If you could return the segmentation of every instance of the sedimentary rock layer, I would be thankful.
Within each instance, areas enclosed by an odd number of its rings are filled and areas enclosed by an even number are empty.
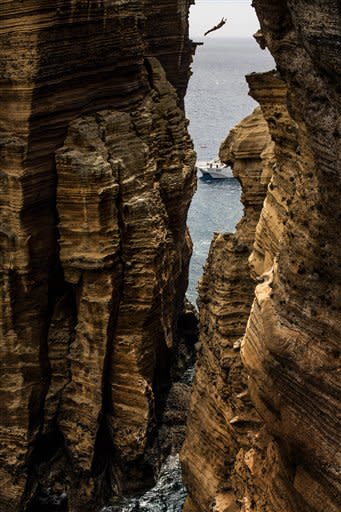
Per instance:
[[[287,223],[290,206],[295,189],[294,177],[299,163],[290,157],[297,147],[297,136],[298,126],[289,114],[287,106],[287,86],[276,71],[262,74],[252,74],[246,77],[250,87],[250,94],[259,101],[273,141],[273,151],[271,161],[272,175],[256,229],[253,250],[249,259],[249,271],[256,280],[263,283],[269,279],[274,259],[279,247],[284,227]],[[242,511],[251,510],[295,510],[295,498],[290,488],[290,480],[292,476],[292,466],[289,459],[283,454],[280,443],[270,435],[268,430],[259,422],[257,430],[247,432],[248,443],[240,444],[240,449],[236,458],[232,478],[235,492]],[[242,373],[246,376],[245,368]]]
[[[207,334],[202,333],[203,349],[199,359],[186,443],[183,458],[190,495],[186,510],[233,510],[265,512],[308,512],[339,511],[341,506],[340,371],[340,292],[341,288],[340,211],[340,93],[341,39],[339,2],[253,0],[263,30],[256,36],[262,46],[268,46],[276,61],[279,72],[249,75],[248,80],[252,96],[259,101],[275,145],[275,165],[255,235],[254,248],[250,258],[250,272],[260,280],[242,344],[242,359],[249,376],[248,381],[251,398],[258,414],[258,426],[246,425],[245,436],[233,437],[228,422],[234,397],[230,374],[233,365],[223,366],[222,362],[231,355],[231,344],[223,345],[216,313],[225,310],[227,318],[235,312],[230,296],[235,287],[236,280],[222,288],[217,270],[225,262],[224,274],[237,265],[231,248],[231,236],[217,235],[211,247],[220,246],[219,250],[211,252],[203,281],[201,311],[203,330],[208,325]],[[238,375],[232,382],[237,384],[246,371],[239,368]],[[203,439],[207,448],[205,452],[197,447]],[[245,307],[242,303],[241,315],[245,317]],[[208,468],[202,477],[202,467]],[[208,289],[210,297],[205,301]]]
[[[187,437],[182,452],[182,459],[185,481],[190,494],[185,507],[186,511],[215,511],[238,510],[232,477],[236,457],[240,448],[250,445],[248,437],[258,427],[260,420],[253,408],[248,394],[246,373],[243,369],[239,353],[241,338],[244,333],[253,298],[254,284],[250,276],[248,263],[256,228],[273,165],[273,146],[266,122],[259,107],[232,130],[220,150],[220,159],[233,166],[233,174],[241,183],[244,215],[239,223],[235,234],[217,234],[213,239],[199,290],[200,332],[201,351],[198,358],[189,414]]]
[[[296,124],[291,144],[284,148],[280,169],[291,166],[293,187],[288,209],[288,214],[276,252],[273,266],[267,280],[256,288],[256,295],[243,346],[243,360],[250,375],[250,388],[253,400],[269,431],[276,438],[279,449],[279,475],[288,481],[288,492],[281,494],[285,504],[279,500],[278,486],[274,480],[266,489],[268,498],[266,511],[289,510],[321,512],[325,510],[336,511],[340,509],[341,484],[340,423],[340,303],[341,276],[340,223],[340,101],[341,39],[339,2],[331,0],[323,3],[315,1],[277,2],[254,0],[266,43],[275,58],[280,72],[288,86],[288,102],[290,113]],[[271,445],[265,443],[263,454],[268,453]],[[261,504],[256,501],[254,510],[261,510]],[[290,471],[284,474],[289,462]]]
[[[33,497],[47,489],[67,504],[70,510],[85,510],[93,500],[122,490],[123,468],[131,476],[137,457],[142,465],[145,447],[153,435],[154,413],[159,391],[169,384],[169,354],[186,285],[190,242],[185,226],[187,208],[194,188],[194,156],[180,104],[185,91],[191,50],[187,24],[188,1],[171,2],[113,1],[57,1],[31,0],[27,2],[2,2],[0,8],[0,94],[3,105],[0,116],[1,156],[1,362],[1,474],[0,509],[22,511]],[[139,486],[141,471],[137,470],[129,481]],[[168,13],[168,19],[159,24],[159,12]],[[167,82],[164,70],[180,94]],[[31,508],[36,512],[38,504],[34,501]],[[159,56],[164,68],[152,56]]]

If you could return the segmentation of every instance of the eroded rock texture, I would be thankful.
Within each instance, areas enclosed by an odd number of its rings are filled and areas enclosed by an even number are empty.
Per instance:
[[[1,2],[0,98],[6,106],[0,113],[1,149],[1,365],[1,472],[0,509],[12,511],[25,510],[32,499],[31,510],[37,512],[39,505],[35,497],[50,493],[70,511],[91,510],[103,499],[136,487],[153,478],[152,463],[147,461],[147,449],[155,435],[158,396],[170,385],[170,353],[186,286],[191,243],[185,225],[188,206],[194,189],[194,154],[180,105],[186,88],[191,51],[187,27],[188,1],[169,2],[115,1]],[[167,79],[178,89],[178,96]]]
[[[230,378],[235,367],[231,359],[231,343],[222,344],[233,332],[223,335],[217,312],[225,310],[225,317],[232,316],[236,309],[230,298],[235,289],[239,300],[237,318],[246,320],[244,296],[235,285],[248,270],[238,260],[238,275],[223,288],[220,272],[225,276],[237,265],[231,246],[231,235],[218,235],[213,242],[201,289],[201,313],[203,350],[199,360],[184,455],[185,473],[190,495],[186,510],[233,510],[265,512],[308,512],[337,511],[341,508],[340,371],[340,261],[340,88],[341,40],[339,3],[332,0],[324,2],[253,0],[263,31],[256,36],[262,46],[268,46],[276,61],[279,72],[249,75],[248,80],[252,96],[259,101],[275,145],[273,172],[255,234],[253,251],[250,257],[250,273],[259,280],[241,351],[245,370],[239,365],[236,378]],[[237,436],[233,428],[234,386],[247,381],[258,424],[245,425],[244,435]],[[195,447],[206,443],[206,452]],[[248,301],[253,296],[248,287]],[[206,466],[204,477],[199,473]],[[238,431],[238,416],[235,421]]]
[[[281,171],[286,166],[291,166],[293,186],[288,206],[288,213],[268,279],[256,289],[256,296],[243,347],[243,359],[250,375],[250,388],[253,400],[269,431],[277,441],[278,473],[287,484],[288,492],[279,494],[275,480],[267,491],[266,510],[333,511],[339,510],[341,505],[340,400],[340,287],[341,283],[340,216],[340,101],[341,41],[340,6],[338,1],[317,2],[291,1],[282,3],[254,0],[266,43],[276,59],[278,68],[288,85],[288,105],[296,126],[278,164]],[[263,452],[268,454],[272,443],[267,443]],[[257,501],[253,509],[262,510]]]
[[[231,131],[220,150],[220,158],[233,166],[233,173],[242,185],[242,201],[244,205],[244,215],[234,234],[217,234],[212,242],[207,263],[199,289],[200,333],[201,351],[197,365],[193,388],[186,440],[182,452],[182,459],[185,481],[190,495],[185,506],[186,511],[213,511],[238,510],[232,477],[236,457],[240,448],[249,444],[248,434],[258,427],[260,420],[252,407],[247,389],[246,372],[243,372],[239,349],[253,299],[254,284],[250,276],[248,263],[256,228],[273,165],[273,147],[267,125],[259,108]]]

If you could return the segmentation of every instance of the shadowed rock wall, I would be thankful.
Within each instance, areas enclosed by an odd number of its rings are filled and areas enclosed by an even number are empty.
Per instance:
[[[3,106],[0,117],[1,185],[1,365],[1,474],[0,509],[23,511],[30,499],[47,491],[71,511],[91,509],[105,497],[136,487],[153,479],[152,463],[144,460],[146,450],[155,435],[155,411],[159,394],[169,385],[169,356],[174,340],[176,322],[185,293],[191,244],[185,225],[188,206],[194,189],[194,155],[181,105],[187,82],[191,52],[187,25],[188,1],[169,2],[115,1],[56,1],[32,0],[25,2],[2,1],[0,8],[0,95]],[[158,19],[158,13],[163,12],[162,31]],[[32,510],[37,511],[40,505],[33,499]],[[178,97],[167,77],[178,90]]]

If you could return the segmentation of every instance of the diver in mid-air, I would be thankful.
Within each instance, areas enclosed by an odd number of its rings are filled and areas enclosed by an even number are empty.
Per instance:
[[[222,18],[220,22],[216,25],[207,31],[205,32],[204,36],[205,36],[211,32],[212,32],[219,29],[223,26],[224,26],[227,20],[226,18]]]

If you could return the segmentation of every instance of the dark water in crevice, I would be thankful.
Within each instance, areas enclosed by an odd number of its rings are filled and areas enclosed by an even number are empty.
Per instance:
[[[104,507],[100,512],[181,512],[187,493],[182,481],[181,466],[178,452],[168,456],[165,462],[162,466],[155,486],[138,497],[123,498],[119,503]],[[190,366],[182,375],[178,383],[189,385],[192,383],[194,374],[194,367]]]
[[[181,468],[178,454],[173,456],[169,456],[161,469],[157,483],[153,488],[144,493],[141,497],[125,499],[117,505],[103,508],[101,512],[181,512],[186,495],[186,491],[183,485],[181,475]]]

